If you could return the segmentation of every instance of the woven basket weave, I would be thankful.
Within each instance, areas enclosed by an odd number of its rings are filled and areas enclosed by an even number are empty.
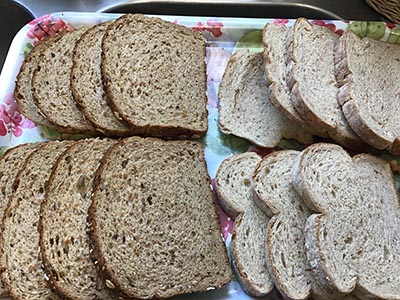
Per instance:
[[[368,4],[381,14],[393,22],[398,23],[400,24],[400,0],[366,0]]]

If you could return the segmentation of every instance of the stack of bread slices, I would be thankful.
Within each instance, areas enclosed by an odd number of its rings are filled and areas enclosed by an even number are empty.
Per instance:
[[[385,149],[395,154],[400,154],[399,145],[400,129],[398,119],[400,108],[400,88],[398,84],[400,80],[400,46],[366,38],[361,39],[353,32],[347,31],[341,37],[326,27],[312,24],[304,18],[298,18],[293,27],[270,23],[265,26],[263,33],[264,53],[251,53],[246,50],[240,50],[233,54],[224,75],[219,93],[220,103],[219,126],[224,133],[238,135],[262,147],[273,147],[277,145],[281,137],[293,138],[303,143],[309,143],[313,136],[331,140],[347,148],[355,150],[364,150],[371,146],[378,149]]]
[[[167,141],[155,138],[130,137],[122,140],[100,139],[91,139],[24,144],[11,149],[0,159],[2,192],[1,202],[2,226],[0,256],[2,292],[7,293],[14,299],[38,300],[53,299],[140,299],[167,298],[175,295],[216,289],[228,283],[232,276],[226,249],[221,235],[217,213],[204,158],[204,149],[200,143],[192,141]]]
[[[155,18],[129,14],[112,21],[55,35],[39,43],[25,58],[16,81],[15,98],[22,113],[36,123],[53,128],[62,133],[117,137],[132,136],[124,139],[88,139],[26,144],[11,149],[0,159],[2,196],[0,200],[0,211],[3,216],[0,247],[1,293],[7,293],[14,299],[34,300],[57,299],[95,300],[100,299],[153,299],[219,288],[228,283],[232,275],[206,168],[203,146],[198,142],[180,139],[202,137],[207,131],[205,40],[201,34],[185,27]],[[159,136],[170,141],[147,136]]]
[[[269,295],[275,286],[286,299],[368,299],[400,299],[400,202],[389,163],[368,154],[362,154],[352,157],[339,145],[324,143],[317,143],[300,152],[291,150],[277,151],[262,158],[252,152],[230,156],[222,162],[216,177],[216,187],[221,205],[229,215],[235,219],[231,247],[232,261],[238,277],[246,291],[256,297]]]
[[[16,81],[15,97],[19,110],[27,117],[38,124],[52,128],[62,133],[83,134],[94,136],[121,136],[146,135],[168,137],[202,137],[207,130],[205,40],[201,34],[188,28],[159,19],[136,14],[127,14],[116,20],[52,36],[39,43],[26,57]]]

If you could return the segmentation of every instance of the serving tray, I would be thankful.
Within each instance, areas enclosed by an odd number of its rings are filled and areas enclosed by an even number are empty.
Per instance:
[[[241,48],[248,48],[252,51],[262,51],[262,29],[266,23],[276,23],[292,27],[294,20],[287,19],[257,19],[235,18],[189,17],[177,16],[159,16],[160,18],[186,26],[202,33],[207,40],[207,84],[209,129],[206,136],[201,140],[205,146],[205,155],[209,173],[213,183],[216,172],[223,159],[231,154],[252,151],[264,155],[276,150],[258,148],[246,141],[237,137],[224,135],[218,130],[218,88],[227,63],[232,53]],[[49,35],[114,19],[120,16],[119,14],[80,13],[62,12],[43,16],[34,20],[22,28],[15,37],[11,46],[0,76],[0,155],[8,148],[27,142],[33,142],[64,138],[74,138],[74,136],[63,136],[52,130],[37,125],[26,118],[18,112],[13,96],[15,80],[24,57],[38,41]],[[327,27],[340,35],[347,29],[354,31],[360,36],[364,36],[393,43],[400,43],[400,26],[389,23],[379,22],[311,20],[312,23]],[[221,289],[193,295],[182,295],[172,299],[236,299],[240,300],[253,299],[244,293],[237,281],[233,279],[230,284]],[[222,235],[228,249],[230,245],[233,224],[232,220],[219,208]],[[295,141],[283,139],[276,149],[295,149],[300,150],[304,147]],[[388,160],[397,160],[400,164],[400,159],[382,151],[376,151],[374,154]],[[273,300],[282,298],[275,294],[264,298]],[[399,186],[400,178],[396,172],[395,176],[397,188]]]

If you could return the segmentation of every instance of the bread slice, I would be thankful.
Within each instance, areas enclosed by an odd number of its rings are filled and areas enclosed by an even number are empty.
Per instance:
[[[70,133],[74,133],[95,134],[95,129],[84,117],[77,107],[70,88],[70,75],[72,63],[73,51],[75,43],[88,28],[83,28],[71,32],[67,32],[50,37],[47,43],[48,46],[43,49],[40,56],[37,68],[34,72],[32,80],[33,99],[45,117],[51,122],[62,128],[63,132]]]
[[[305,231],[307,256],[313,271],[317,274],[316,278],[324,290],[337,297],[353,293],[361,299],[400,299],[400,242],[398,235],[400,228],[400,212],[399,201],[392,174],[389,164],[368,154],[362,154],[352,157],[338,145],[326,144],[314,144],[303,151],[296,161],[292,171],[292,179],[294,187],[315,213],[308,218]]]
[[[19,111],[26,117],[37,124],[44,126],[50,127],[54,127],[54,125],[41,115],[37,106],[33,99],[32,90],[32,80],[33,74],[38,65],[40,55],[43,50],[46,46],[46,41],[44,40],[35,46],[28,54],[25,58],[19,72],[17,77],[16,82],[14,93],[14,98],[17,104]]]
[[[312,143],[312,138],[311,134],[289,120],[270,103],[270,91],[266,84],[264,73],[264,62],[263,53],[251,53],[246,49],[237,51],[233,54],[229,61],[219,88],[219,98],[220,102],[219,113],[219,126],[222,132],[226,134],[232,134],[246,139],[259,146],[272,148],[276,146],[283,137],[296,139],[301,142],[307,144]]]
[[[293,105],[298,112],[309,126],[313,128],[320,128],[328,134],[333,140],[346,147],[354,149],[362,148],[365,145],[349,126],[344,116],[338,101],[338,88],[335,76],[335,63],[334,56],[340,37],[327,28],[309,23],[306,19],[300,18],[296,20],[293,31],[291,55],[292,63],[290,71],[292,76],[291,83],[291,97]]]
[[[318,284],[311,269],[306,255],[304,230],[307,219],[312,213],[291,185],[291,171],[296,159],[300,152],[288,150],[275,152],[263,158],[257,165],[253,174],[254,190],[256,195],[255,200],[259,206],[270,210],[275,215],[269,220],[266,236],[266,256],[268,269],[277,288],[286,299],[308,299],[311,295],[314,300],[338,300],[335,296],[327,294]],[[347,296],[342,300],[353,300],[358,298]]]
[[[271,23],[267,23],[264,28],[263,33],[263,38],[265,65],[265,72],[267,81],[270,91],[270,102],[287,117],[295,123],[312,132],[311,128],[308,126],[294,107],[291,100],[291,95],[288,86],[287,72],[289,61],[290,61],[289,54],[290,45],[292,40],[293,27],[288,27]]]
[[[116,141],[92,139],[79,141],[62,154],[58,159],[46,186],[46,196],[41,205],[41,216],[39,225],[40,231],[40,247],[45,270],[49,277],[50,284],[61,298],[65,298],[73,300],[96,300],[97,271],[90,257],[89,238],[87,232],[87,215],[91,197],[94,177],[96,171],[104,154]]]
[[[221,164],[219,168],[215,179],[216,189],[220,203],[229,216],[235,219],[231,244],[231,249],[232,263],[240,283],[245,291],[250,295],[257,297],[265,296],[271,292],[274,286],[271,276],[267,269],[265,255],[265,246],[267,225],[270,218],[256,206],[254,199],[255,195],[253,192],[252,175],[257,164],[262,160],[257,154],[250,152],[227,157]]]
[[[306,256],[303,232],[307,218],[311,212],[293,188],[291,184],[291,170],[295,160],[299,152],[288,150],[275,152],[263,158],[257,166],[253,175],[254,189],[258,199],[272,211],[274,215],[269,222],[266,231],[266,250],[267,266],[276,286],[283,295],[288,299],[308,299],[312,292],[313,275]]]
[[[97,261],[106,279],[106,287],[125,297],[144,299],[170,297],[174,295],[208,290],[221,287],[230,281],[232,275],[224,243],[221,237],[219,222],[204,158],[204,149],[200,143],[188,141],[165,141],[153,138],[132,137],[119,142],[106,154],[98,171],[89,213],[91,239],[94,247],[93,256]]]
[[[341,59],[338,64],[341,71],[339,78],[340,89],[339,96],[344,114],[351,127],[362,139],[372,146],[379,149],[386,149],[398,155],[400,154],[400,124],[398,117],[400,110],[400,89],[399,85],[400,77],[398,70],[400,69],[400,46],[366,38],[361,39],[352,32],[348,30],[341,39]]]
[[[106,135],[123,136],[129,135],[131,131],[130,127],[116,117],[113,113],[107,102],[107,97],[103,85],[101,75],[101,45],[104,34],[110,22],[105,22],[94,26],[86,31],[77,41],[73,53],[73,62],[71,70],[71,90],[78,106],[85,116],[93,125],[98,130]]]
[[[29,155],[17,176],[13,184],[13,194],[5,210],[2,224],[3,230],[1,245],[1,267],[3,271],[1,275],[2,282],[13,299],[30,300],[39,300],[56,299],[48,285],[42,266],[39,247],[39,234],[38,227],[40,207],[41,202],[44,198],[45,184],[49,177],[53,166],[58,156],[70,146],[73,142],[66,142],[54,142],[44,143],[33,153]]]
[[[207,130],[207,113],[205,49],[205,40],[201,34],[185,27],[153,17],[148,17],[137,14],[128,14],[119,18],[108,27],[102,42],[102,75],[111,107],[118,115],[132,126],[137,134],[177,137],[182,136],[199,137],[204,135]]]
[[[25,162],[26,158],[34,151],[40,146],[36,143],[29,143],[27,144],[23,144],[12,148],[8,150],[4,155],[0,157],[0,185],[1,189],[0,198],[0,218],[3,218],[4,211],[13,193],[12,186],[18,172]],[[0,283],[0,296],[5,295],[7,292],[4,287],[2,283]]]

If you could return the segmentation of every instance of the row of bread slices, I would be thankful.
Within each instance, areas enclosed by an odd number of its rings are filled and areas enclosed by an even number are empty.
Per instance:
[[[223,286],[231,280],[232,275],[225,246],[223,242],[205,163],[203,145],[192,141],[165,141],[154,138],[131,137],[120,141],[95,139],[25,144],[8,150],[0,159],[1,214],[3,218],[0,255],[2,292],[10,295],[14,299],[29,300],[68,299],[90,300],[101,299],[136,299],[165,298],[178,294],[210,290]]]
[[[152,17],[148,17],[138,14],[129,14],[122,16],[116,20],[57,34],[46,39],[35,46],[25,58],[17,78],[14,95],[20,112],[37,124],[49,127],[63,133],[73,134],[78,133],[93,136],[131,136],[136,134],[171,137],[188,136],[198,137],[204,135],[207,129],[205,45],[205,40],[201,34],[183,26]]]
[[[352,157],[337,144],[317,143],[300,152],[291,150],[277,151],[262,158],[252,152],[232,156],[225,159],[219,168],[216,178],[216,187],[220,203],[227,213],[235,219],[231,247],[232,260],[243,288],[252,296],[267,296],[275,286],[287,299],[369,299],[400,299],[400,204],[389,163],[368,154],[362,154]]]
[[[311,143],[313,135],[331,139],[345,147],[357,150],[366,148],[368,144],[378,149],[386,149],[394,153],[399,153],[397,142],[400,132],[398,113],[400,109],[400,88],[398,83],[400,79],[400,46],[366,38],[362,39],[349,30],[340,37],[328,28],[312,24],[305,19],[299,18],[292,27],[267,23],[263,32],[264,53],[250,53],[244,49],[234,53],[229,62],[219,90],[220,104],[220,113],[219,124],[224,133],[237,135],[263,147],[274,147],[282,137],[293,138],[303,143]]]

